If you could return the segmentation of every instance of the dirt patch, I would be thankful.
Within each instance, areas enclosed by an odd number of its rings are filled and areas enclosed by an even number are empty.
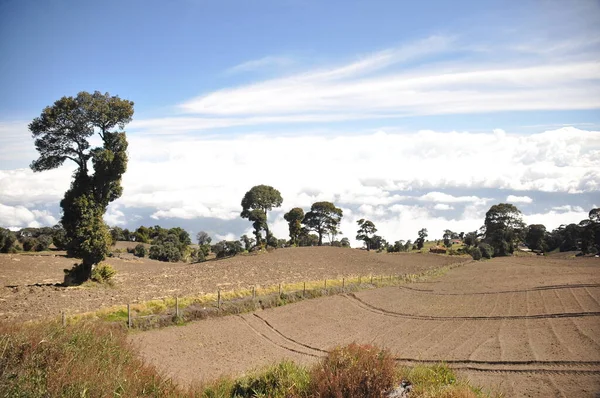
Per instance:
[[[63,282],[63,269],[72,267],[76,261],[57,254],[33,255],[0,255],[0,319],[26,320],[58,315],[63,311],[70,313],[86,312],[109,306],[177,296],[191,296],[215,291],[220,288],[226,290],[245,288],[255,285],[268,286],[277,284],[337,278],[353,275],[393,275],[417,273],[430,269],[465,261],[465,258],[422,254],[384,254],[359,250],[328,247],[309,247],[280,249],[266,254],[242,256],[196,264],[178,263],[167,263],[146,259],[140,259],[129,254],[124,254],[105,260],[118,271],[115,287],[67,288],[53,285]]]
[[[189,325],[135,334],[131,338],[139,346],[144,357],[166,371],[176,366],[186,371],[170,373],[184,385],[203,378],[209,379],[224,373],[237,375],[251,368],[285,358],[313,362],[334,346],[354,342],[375,344],[390,349],[400,363],[411,364],[444,361],[475,382],[511,396],[564,396],[593,397],[600,392],[600,264],[597,259],[547,259],[539,257],[507,258],[469,264],[452,270],[442,277],[429,282],[364,291],[355,294],[322,298],[229,318],[225,328],[221,319],[196,322]],[[208,330],[219,335],[219,348],[198,348],[197,337]],[[171,350],[175,350],[172,361],[164,360]],[[228,365],[232,358],[237,358],[238,366]],[[246,340],[251,350],[241,350]]]

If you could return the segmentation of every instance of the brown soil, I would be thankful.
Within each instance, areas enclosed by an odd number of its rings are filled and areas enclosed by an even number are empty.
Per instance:
[[[207,292],[214,292],[219,288],[226,290],[245,288],[255,285],[267,286],[286,283],[329,279],[354,275],[381,275],[418,273],[428,269],[465,261],[464,257],[453,257],[423,254],[402,254],[388,255],[358,250],[326,247],[279,249],[267,254],[247,255],[195,264],[179,263],[167,263],[146,259],[139,259],[129,254],[119,254],[120,258],[110,258],[105,261],[118,271],[114,287],[103,286],[67,288],[55,285],[63,282],[63,269],[72,267],[76,260],[66,258],[61,254],[46,253],[42,255],[19,254],[15,255],[0,254],[0,319],[17,320],[27,320],[45,317],[57,317],[63,311],[70,314],[90,311],[105,307],[167,297],[200,295]],[[121,243],[120,249],[124,249],[129,243]]]
[[[321,357],[334,346],[351,342],[372,343],[389,349],[401,364],[430,363],[443,360],[477,384],[502,392],[511,397],[595,397],[600,391],[600,262],[593,258],[547,258],[534,256],[505,258],[467,264],[452,270],[444,276],[424,283],[362,291],[358,293],[322,298],[239,316],[195,322],[183,327],[174,327],[134,334],[131,339],[139,346],[144,357],[184,384],[213,378],[222,374],[235,375],[286,358],[309,363]]]

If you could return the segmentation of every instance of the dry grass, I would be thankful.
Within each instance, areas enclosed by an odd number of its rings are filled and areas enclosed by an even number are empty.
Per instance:
[[[114,396],[127,397],[150,396],[179,396],[183,393],[170,380],[160,376],[154,368],[144,364],[127,341],[125,328],[98,322],[81,322],[76,325],[64,328],[59,323],[45,323],[13,325],[0,323],[0,389],[4,396],[17,397],[95,397]]]

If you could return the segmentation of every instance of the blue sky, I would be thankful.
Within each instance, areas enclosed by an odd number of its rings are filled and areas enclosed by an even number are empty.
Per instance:
[[[372,217],[387,240],[412,239],[421,224],[437,233],[445,227],[458,230],[478,228],[489,205],[512,197],[532,221],[547,219],[549,225],[579,221],[591,207],[600,205],[600,4],[596,1],[439,1],[417,2],[385,1],[103,1],[0,1],[0,87],[0,225],[15,227],[49,224],[60,218],[58,203],[69,182],[69,167],[36,176],[26,168],[36,155],[26,124],[62,95],[75,95],[80,91],[105,91],[135,101],[134,121],[126,128],[130,142],[130,168],[124,180],[125,194],[108,209],[107,222],[132,227],[144,224],[183,225],[192,232],[205,228],[218,237],[237,237],[250,227],[236,220],[241,195],[254,184],[269,183],[284,192],[284,211],[320,200],[334,200],[345,208],[347,237],[353,238],[354,219]],[[285,237],[286,229],[276,211],[271,218],[276,232]]]

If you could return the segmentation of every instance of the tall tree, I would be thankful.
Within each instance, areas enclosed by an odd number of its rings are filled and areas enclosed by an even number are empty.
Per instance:
[[[528,226],[525,236],[525,242],[530,249],[535,250],[547,251],[546,236],[546,227],[541,224],[533,224]]]
[[[77,166],[71,185],[60,204],[63,210],[61,223],[65,229],[67,242],[67,253],[71,256],[81,258],[83,262],[74,268],[68,275],[72,281],[81,282],[90,278],[92,266],[103,260],[108,253],[111,240],[109,229],[102,219],[109,203],[122,195],[121,178],[126,171],[127,161],[127,142],[125,132],[121,131],[127,123],[131,121],[133,113],[133,102],[97,92],[91,93],[81,92],[75,97],[64,97],[42,111],[41,115],[33,120],[28,126],[35,141],[35,146],[40,156],[29,165],[33,171],[39,172],[59,167],[67,160],[73,161]],[[99,135],[102,143],[100,147],[92,148],[88,140],[96,131]],[[88,172],[90,159],[93,169],[93,173]]]
[[[196,236],[198,243],[200,246],[211,243],[212,239],[207,232],[203,231],[199,231]]]
[[[311,230],[317,233],[319,238],[318,245],[322,247],[322,239],[324,234],[327,233],[338,230],[343,214],[342,210],[330,202],[323,201],[314,203],[311,207],[311,211],[307,212],[302,222],[308,230]]]
[[[418,238],[415,242],[419,250],[423,248],[426,237],[427,239],[428,233],[428,231],[425,227],[418,232]]]
[[[259,185],[251,188],[245,195],[241,203],[242,208],[241,217],[246,218],[253,222],[257,243],[259,245],[261,238],[261,229],[265,229],[267,240],[270,235],[267,220],[267,211],[271,211],[275,207],[280,207],[283,201],[280,192],[276,189],[270,186],[264,185]],[[262,212],[263,215],[258,214]]]
[[[494,250],[494,256],[505,256],[513,253],[515,245],[519,241],[521,233],[524,231],[525,225],[522,219],[522,214],[513,204],[501,203],[491,207],[486,214],[484,225],[485,229],[485,234],[484,241],[492,246]]]
[[[298,246],[300,237],[302,230],[302,221],[305,215],[303,209],[298,207],[291,209],[288,213],[284,214],[284,219],[288,222],[289,226],[289,231],[290,241],[292,245]]]
[[[371,247],[371,240],[372,236],[377,230],[373,222],[369,220],[361,219],[357,221],[359,228],[357,231],[356,239],[364,241],[368,251],[370,251]]]

